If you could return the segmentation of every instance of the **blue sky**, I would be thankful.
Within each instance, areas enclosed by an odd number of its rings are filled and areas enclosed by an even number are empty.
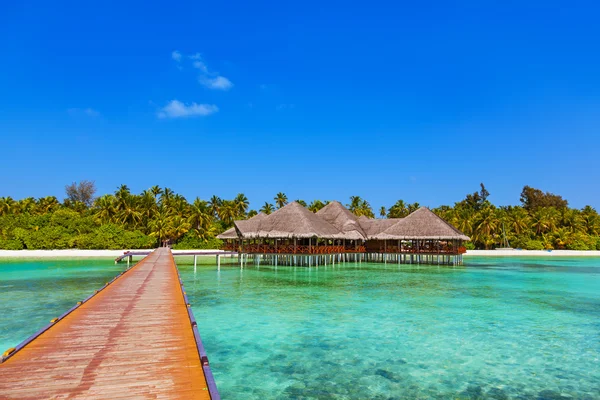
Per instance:
[[[375,209],[402,199],[431,207],[457,202],[484,182],[495,205],[518,204],[521,187],[528,185],[565,196],[573,207],[600,206],[599,164],[600,126],[600,24],[596,23],[600,7],[593,2],[477,1],[437,2],[189,2],[83,2],[57,3],[26,1],[0,5],[0,131],[1,147],[0,196],[64,196],[64,184],[85,179],[96,181],[99,193],[113,192],[123,182],[137,192],[156,184],[169,187],[189,198],[246,194],[255,209],[282,190],[291,199],[337,199],[345,202],[351,194],[367,198]]]

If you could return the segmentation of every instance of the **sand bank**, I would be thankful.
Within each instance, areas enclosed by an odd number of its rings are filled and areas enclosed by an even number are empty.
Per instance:
[[[600,251],[587,251],[565,250],[550,250],[552,251],[544,250],[468,250],[465,256],[489,256],[493,257],[504,256],[516,256],[521,257],[526,256],[549,257],[570,257],[577,256],[600,257]]]

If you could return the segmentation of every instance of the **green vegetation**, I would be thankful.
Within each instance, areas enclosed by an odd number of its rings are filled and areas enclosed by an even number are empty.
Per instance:
[[[55,197],[51,196],[38,199],[28,198],[16,201],[9,197],[0,197],[0,249],[64,249],[68,248],[97,249],[149,248],[170,242],[177,249],[202,248],[218,248],[221,244],[216,235],[231,227],[234,220],[249,218],[257,214],[257,210],[249,210],[249,201],[245,195],[239,193],[233,200],[225,200],[213,195],[209,200],[196,199],[191,203],[168,188],[153,187],[138,194],[133,194],[126,185],[120,186],[115,193],[102,196],[94,199],[95,189],[93,182],[85,181],[65,187],[67,196],[62,203]],[[496,207],[488,201],[489,193],[481,183],[481,190],[468,195],[453,206],[442,206],[432,210],[473,239],[468,248],[493,248],[501,245],[504,231],[512,247],[538,249],[600,250],[600,216],[590,205],[580,210],[568,208],[568,203],[560,196],[525,186],[521,194],[521,206]],[[421,206],[417,203],[409,204],[399,200],[389,208],[381,207],[378,212],[380,217],[403,218]],[[358,196],[351,196],[347,206],[354,214],[373,218],[375,215],[370,203]],[[288,203],[288,197],[280,191],[273,199],[274,204],[266,202],[259,210],[268,214]],[[326,205],[329,201],[314,200],[309,203],[302,200],[296,200],[315,213]]]
[[[544,193],[540,190],[525,186],[521,194],[521,206],[496,207],[487,200],[489,194],[482,183],[481,190],[469,195],[453,207],[443,206],[433,211],[472,238],[474,248],[485,249],[497,247],[501,244],[504,231],[512,247],[534,250],[553,249],[584,250],[600,250],[600,217],[594,208],[587,206],[580,210],[568,208],[568,202],[560,196],[550,193]]]

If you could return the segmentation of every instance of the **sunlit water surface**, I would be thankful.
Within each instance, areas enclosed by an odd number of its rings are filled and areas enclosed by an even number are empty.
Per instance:
[[[270,267],[229,267],[198,266],[180,263],[180,268],[223,399],[554,399],[600,399],[600,259],[586,258],[467,258],[465,267],[399,266],[395,264],[346,264],[316,268]],[[0,262],[0,347],[12,347],[124,269],[111,261]]]

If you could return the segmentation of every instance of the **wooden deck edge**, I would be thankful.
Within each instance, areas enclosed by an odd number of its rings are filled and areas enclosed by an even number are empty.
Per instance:
[[[188,316],[195,340],[198,353],[204,374],[211,400],[221,400],[220,395],[211,369],[209,363],[208,357],[200,335],[195,317],[191,308],[191,305],[187,296],[182,279],[177,266],[173,257],[173,253],[171,252],[172,259],[179,281],[181,292],[187,311]]]
[[[13,349],[7,350],[0,358],[0,364],[4,363],[38,337],[63,320],[67,316],[87,302],[121,277],[126,273],[132,270],[144,260],[149,254],[144,257],[144,258],[134,265],[126,270],[121,272],[110,280],[102,287],[83,300],[79,302],[74,306],[58,317],[54,319],[47,325],[20,343]]]

